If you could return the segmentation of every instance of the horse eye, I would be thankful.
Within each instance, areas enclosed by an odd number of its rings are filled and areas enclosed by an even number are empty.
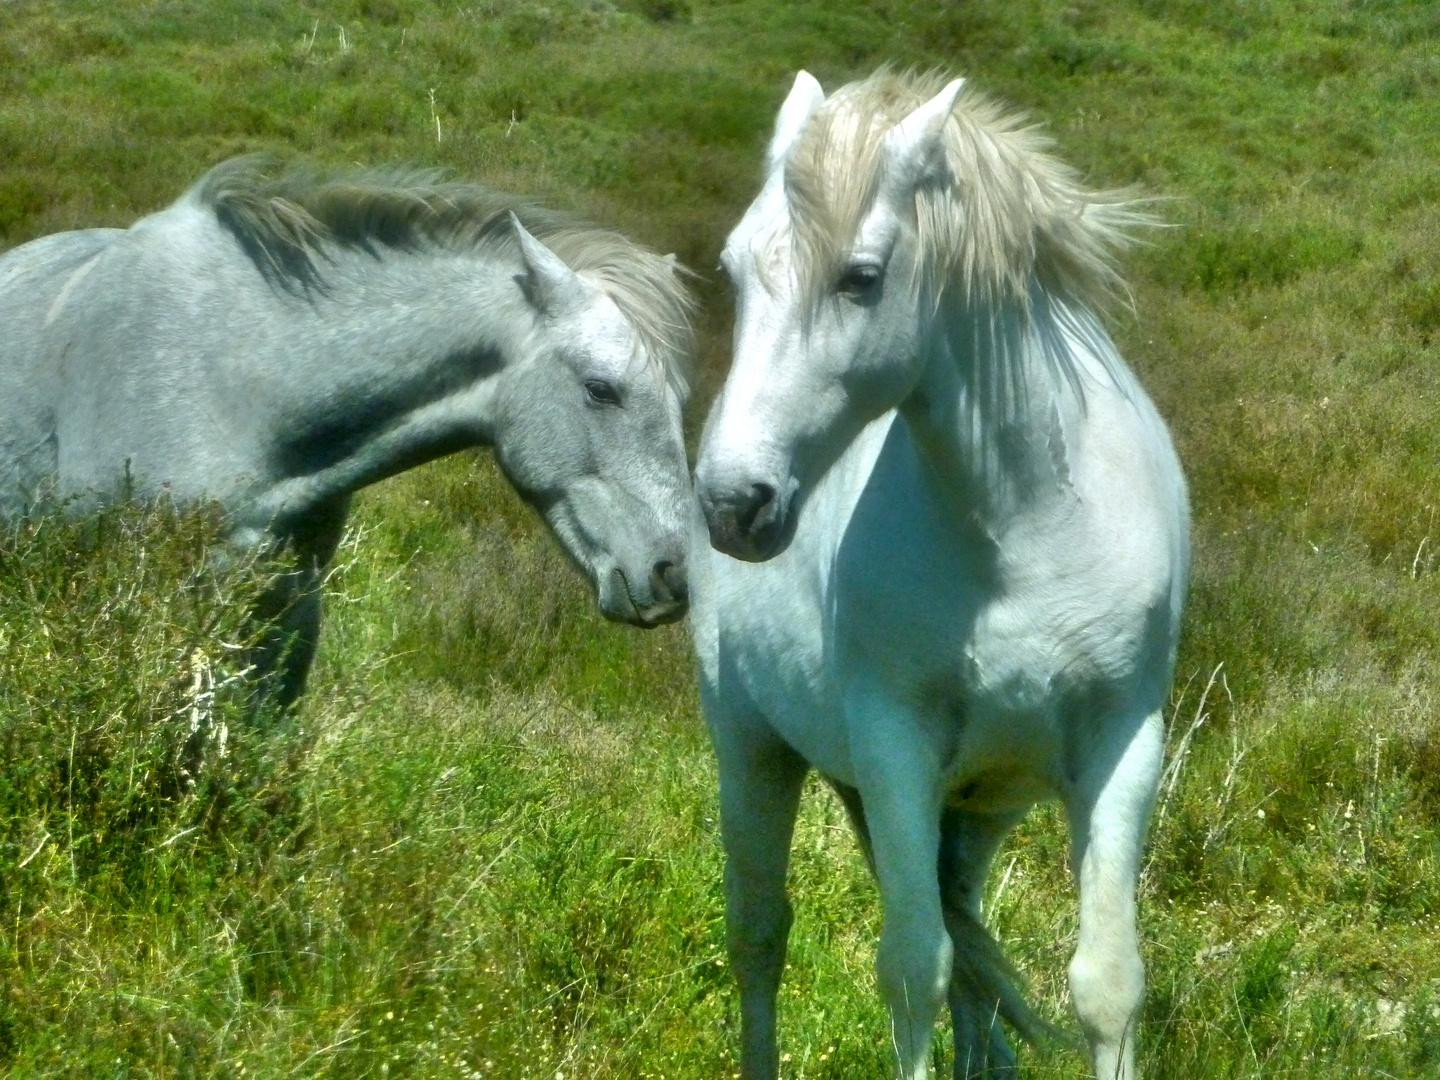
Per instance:
[[[874,290],[881,281],[882,273],[880,268],[872,264],[857,264],[846,269],[842,274],[837,285],[837,291],[853,298],[860,298]]]
[[[619,392],[613,384],[602,380],[587,380],[584,385],[588,399],[594,404],[619,406],[621,402]]]

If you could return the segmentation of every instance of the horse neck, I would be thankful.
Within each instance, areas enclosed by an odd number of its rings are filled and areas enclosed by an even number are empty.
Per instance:
[[[923,340],[923,373],[916,389],[899,409],[911,431],[929,477],[958,515],[995,525],[1067,483],[1064,440],[1066,418],[1085,406],[1079,382],[1084,359],[1075,353],[1077,342],[1068,326],[1074,317],[1062,303],[1036,286],[1026,302],[976,306],[943,300]]]
[[[517,269],[485,256],[443,253],[384,253],[378,258],[359,252],[342,254],[326,275],[324,288],[304,300],[287,353],[276,458],[291,501],[311,502],[337,496],[454,450],[490,441],[497,382],[530,332],[527,310],[514,279]]]
[[[506,359],[514,343],[528,335],[527,309],[515,280],[519,267],[485,253],[421,252],[384,252],[378,259],[361,252],[346,253],[335,275],[326,278],[326,292],[313,303],[318,334],[332,364],[318,368],[316,389],[320,394],[358,392],[366,396],[383,387],[392,392],[396,407],[409,408],[479,372],[466,370],[464,360],[486,352],[494,363]]]

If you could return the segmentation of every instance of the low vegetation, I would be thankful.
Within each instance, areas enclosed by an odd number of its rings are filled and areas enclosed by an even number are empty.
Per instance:
[[[750,198],[773,111],[800,65],[831,86],[886,61],[950,67],[1031,111],[1095,183],[1143,186],[1173,223],[1133,260],[1134,311],[1115,313],[1116,336],[1170,420],[1192,483],[1197,561],[1171,721],[1170,760],[1145,871],[1142,912],[1150,985],[1140,1052],[1147,1078],[1425,1078],[1440,1072],[1440,583],[1435,573],[1440,341],[1440,13],[1431,5],[1386,0],[883,3],[755,0],[489,0],[473,3],[34,0],[0,7],[0,246],[76,225],[123,224],[169,200],[219,158],[267,148],[333,161],[433,163],[612,222],[699,269],[704,300],[699,415],[726,365],[728,301],[708,274],[726,229]],[[483,455],[461,455],[367,492],[333,576],[321,659],[298,717],[247,725],[240,604],[274,568],[206,566],[216,523],[203,512],[115,509],[97,523],[38,522],[0,537],[0,1070],[19,1078],[709,1077],[733,1074],[739,1009],[724,962],[715,789],[682,626],[643,634],[601,622],[581,582]],[[819,786],[806,795],[791,874],[798,915],[782,1002],[786,1078],[885,1076],[890,1050],[871,971],[879,908],[840,809]],[[1042,807],[999,856],[984,910],[1050,1017],[1069,1022],[1063,976],[1075,922],[1060,813]],[[1084,1077],[1083,1058],[1058,1045],[1024,1052],[1026,1076]]]

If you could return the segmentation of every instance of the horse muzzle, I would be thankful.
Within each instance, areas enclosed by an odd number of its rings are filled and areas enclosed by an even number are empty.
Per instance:
[[[723,489],[702,485],[700,489],[700,502],[705,516],[711,544],[718,551],[742,561],[763,562],[781,553],[788,545],[792,536],[789,514],[793,484],[783,490],[772,484],[756,482],[745,486]]]

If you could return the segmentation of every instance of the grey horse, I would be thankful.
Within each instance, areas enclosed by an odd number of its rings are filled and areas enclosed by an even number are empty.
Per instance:
[[[604,615],[646,627],[677,619],[686,609],[684,558],[691,495],[681,425],[692,303],[674,263],[614,233],[526,207],[513,198],[423,173],[320,173],[242,158],[215,167],[173,205],[124,229],[91,229],[43,237],[0,256],[0,520],[14,520],[56,500],[82,509],[120,494],[218,502],[224,510],[231,550],[287,545],[297,566],[261,605],[260,616],[275,620],[257,658],[282,706],[301,693],[319,629],[321,578],[338,545],[352,493],[367,484],[465,447],[491,444],[508,479],[539,512],[593,583]]]

